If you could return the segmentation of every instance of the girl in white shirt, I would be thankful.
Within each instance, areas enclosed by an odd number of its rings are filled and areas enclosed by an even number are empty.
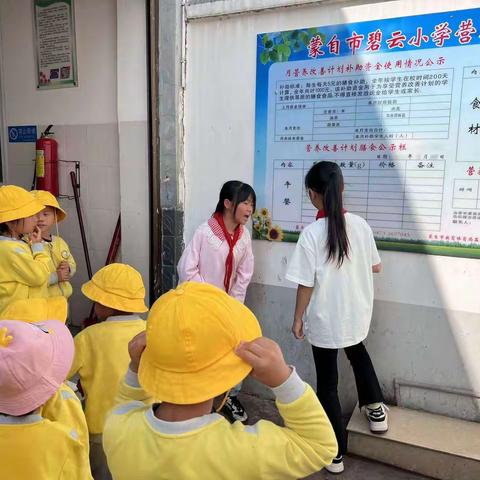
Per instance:
[[[358,393],[360,408],[364,407],[372,432],[383,433],[388,429],[386,408],[383,403],[383,396],[373,365],[362,341],[366,338],[370,326],[373,304],[373,272],[381,272],[381,263],[371,229],[363,218],[344,211],[342,198],[344,183],[341,170],[335,162],[322,161],[314,165],[306,175],[305,185],[312,203],[318,210],[317,220],[305,228],[300,236],[288,269],[286,278],[298,284],[296,305],[292,332],[297,339],[307,338],[311,345],[317,373],[317,394],[335,430],[339,447],[337,458],[326,469],[337,474],[344,470],[343,458],[346,448],[346,434],[342,422],[342,413],[337,390],[338,379],[337,362],[338,349],[344,349],[353,369]]]

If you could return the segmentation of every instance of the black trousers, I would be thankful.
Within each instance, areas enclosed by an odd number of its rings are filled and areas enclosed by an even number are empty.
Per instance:
[[[339,447],[338,455],[343,455],[346,451],[347,444],[346,431],[343,425],[341,407],[337,391],[338,380],[337,357],[338,349],[330,349],[317,347],[312,345],[313,354],[317,376],[317,395],[334,429]],[[360,407],[369,404],[383,401],[383,395],[370,357],[362,342],[344,349],[353,369]]]

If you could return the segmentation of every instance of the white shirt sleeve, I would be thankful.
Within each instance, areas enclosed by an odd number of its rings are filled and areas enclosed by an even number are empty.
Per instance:
[[[185,249],[178,263],[177,270],[179,278],[179,283],[188,281],[205,282],[199,270],[200,256],[203,238],[202,231],[198,228],[195,232],[192,239]]]
[[[309,245],[305,235],[301,234],[293,254],[290,260],[286,276],[287,279],[295,283],[308,287],[313,287],[315,282],[316,260],[315,252],[313,246],[314,245]]]
[[[373,233],[370,227],[369,228],[369,233],[371,249],[371,261],[372,266],[376,265],[381,263],[381,259],[379,255],[374,237]]]

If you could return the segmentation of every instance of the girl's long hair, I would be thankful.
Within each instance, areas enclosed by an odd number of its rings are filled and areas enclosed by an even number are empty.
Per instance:
[[[222,187],[219,195],[219,199],[214,213],[219,213],[223,214],[225,209],[224,202],[227,199],[233,203],[234,207],[234,214],[235,214],[238,204],[251,198],[253,202],[253,211],[256,207],[256,196],[255,192],[251,186],[240,181],[233,180],[231,181],[227,181]]]
[[[307,189],[310,189],[322,195],[325,214],[328,223],[327,248],[328,253],[327,257],[327,261],[336,261],[338,268],[342,265],[345,258],[348,258],[350,249],[343,209],[343,201],[342,194],[344,186],[343,176],[340,167],[334,162],[322,161],[317,163],[310,169],[305,178],[305,185]]]

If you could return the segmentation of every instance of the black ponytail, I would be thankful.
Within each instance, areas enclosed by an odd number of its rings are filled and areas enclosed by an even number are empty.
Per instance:
[[[219,195],[219,199],[214,213],[219,213],[223,214],[225,209],[224,202],[226,199],[232,202],[234,206],[234,215],[239,204],[250,199],[253,201],[253,211],[256,207],[256,196],[255,192],[251,186],[240,181],[233,180],[225,183],[222,187]]]
[[[310,189],[322,195],[324,208],[328,224],[327,245],[328,254],[327,261],[336,261],[339,268],[342,265],[345,258],[349,257],[349,242],[346,230],[346,226],[343,209],[343,200],[342,195],[344,184],[341,170],[337,164],[333,162],[322,161],[316,164],[310,169],[305,178],[305,185],[307,189]]]

